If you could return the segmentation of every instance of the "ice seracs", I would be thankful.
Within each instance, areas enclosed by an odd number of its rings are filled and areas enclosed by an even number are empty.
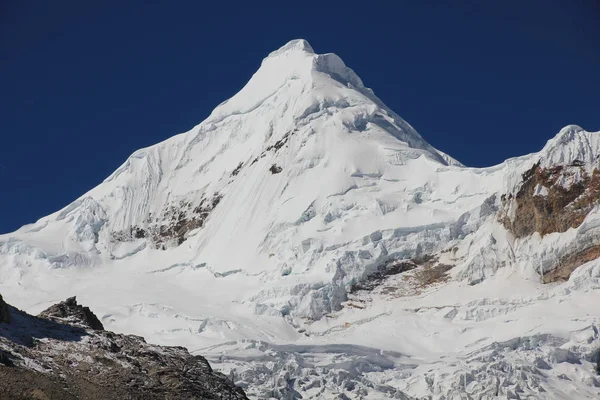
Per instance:
[[[386,106],[336,54],[316,54],[306,41],[294,40],[267,56],[249,82],[194,129],[134,153],[105,181],[63,209],[0,239],[0,290],[12,303],[34,313],[51,301],[74,294],[101,314],[106,329],[140,334],[158,343],[184,345],[192,350],[203,349],[222,370],[235,374],[251,395],[261,398],[285,396],[328,397],[339,395],[379,398],[405,396],[447,397],[467,392],[470,396],[557,393],[559,376],[569,376],[572,392],[582,396],[598,394],[591,366],[596,339],[583,343],[569,335],[598,325],[591,300],[598,289],[596,257],[600,242],[596,189],[600,135],[571,126],[564,129],[540,151],[487,168],[468,168],[426,142],[415,129]],[[555,356],[568,346],[575,358]],[[283,356],[287,362],[272,362],[273,353]],[[280,376],[276,381],[262,379],[269,374]],[[502,344],[514,340],[527,346]],[[544,213],[550,203],[556,212]]]

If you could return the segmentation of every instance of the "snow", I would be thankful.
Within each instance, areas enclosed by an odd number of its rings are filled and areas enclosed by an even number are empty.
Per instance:
[[[534,196],[546,197],[549,193],[547,188],[539,184],[537,184],[534,189]]]
[[[255,399],[300,394],[305,398],[329,398],[341,394],[378,398],[476,396],[515,395],[587,398],[600,396],[591,356],[600,343],[592,334],[599,324],[594,300],[600,287],[600,266],[596,260],[580,267],[566,284],[542,285],[538,274],[562,256],[600,239],[597,209],[577,228],[564,233],[516,239],[496,220],[502,194],[516,192],[524,173],[537,162],[571,164],[577,159],[592,171],[600,153],[600,135],[572,126],[565,128],[540,151],[486,169],[469,168],[428,144],[409,124],[385,106],[335,54],[316,54],[305,40],[295,40],[268,55],[245,87],[190,131],[134,153],[105,181],[61,210],[0,239],[0,291],[7,301],[33,314],[74,294],[100,316],[107,330],[141,335],[156,344],[181,345],[208,357],[214,367],[233,374]],[[412,258],[439,253],[441,262],[452,265],[450,280],[422,289],[401,274],[382,284],[395,286],[394,296],[379,290],[349,294],[349,287],[389,260]],[[155,243],[147,237],[127,237],[133,226],[149,230],[181,214],[189,218],[194,207],[218,195],[223,196],[201,227],[186,233],[184,242]],[[271,173],[272,165],[281,166],[281,173]],[[548,193],[540,186],[535,195]]]

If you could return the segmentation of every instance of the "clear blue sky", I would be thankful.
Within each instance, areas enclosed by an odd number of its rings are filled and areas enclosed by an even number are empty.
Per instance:
[[[384,102],[415,127],[432,144],[470,166],[490,166],[513,156],[536,151],[565,124],[578,124],[588,130],[600,131],[600,3],[596,0],[518,1],[321,1],[267,2],[135,1],[36,1],[4,0],[0,4],[0,232],[8,232],[59,209],[103,180],[135,150],[161,141],[202,121],[216,105],[240,90],[268,53],[294,38],[306,38],[317,52],[336,52]]]

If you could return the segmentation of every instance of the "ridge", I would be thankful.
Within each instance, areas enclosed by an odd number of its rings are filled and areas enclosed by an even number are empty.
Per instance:
[[[268,58],[276,57],[290,51],[301,51],[310,54],[314,54],[314,51],[311,45],[304,39],[295,39],[290,41],[278,49],[271,52],[268,56]]]

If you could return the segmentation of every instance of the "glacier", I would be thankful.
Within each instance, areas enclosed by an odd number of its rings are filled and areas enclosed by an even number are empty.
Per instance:
[[[475,399],[594,398],[600,396],[600,380],[595,369],[600,360],[599,319],[596,304],[600,287],[600,263],[589,254],[600,241],[598,206],[594,202],[579,225],[563,231],[520,236],[511,231],[509,222],[520,216],[516,200],[531,169],[563,167],[560,183],[567,190],[600,169],[600,135],[573,125],[565,127],[539,151],[487,168],[469,168],[426,142],[413,127],[386,106],[336,54],[316,54],[307,41],[293,40],[267,56],[249,82],[233,97],[217,106],[207,119],[189,131],[135,152],[103,182],[59,211],[0,238],[0,293],[12,304],[34,314],[73,294],[96,311],[108,330],[140,335],[159,345],[181,345],[204,356],[254,398]],[[544,276],[581,253],[576,267],[564,281],[544,282]],[[553,194],[541,183],[534,191],[535,199]]]

